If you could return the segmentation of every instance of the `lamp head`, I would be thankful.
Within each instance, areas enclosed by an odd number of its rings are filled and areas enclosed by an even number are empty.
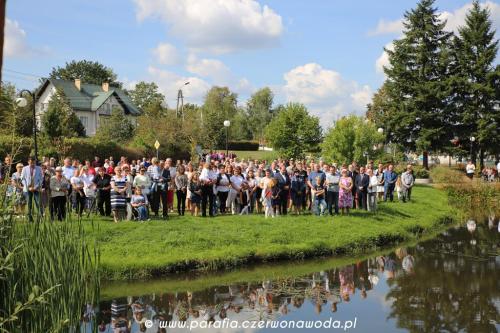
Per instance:
[[[16,104],[20,107],[26,107],[28,103],[26,98],[22,97],[18,97],[20,98],[16,98]]]

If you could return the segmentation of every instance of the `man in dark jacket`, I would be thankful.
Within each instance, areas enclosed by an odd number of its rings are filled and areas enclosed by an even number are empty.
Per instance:
[[[286,170],[286,167],[283,163],[280,167],[279,172],[275,173],[274,177],[276,178],[278,182],[277,184],[281,191],[279,195],[280,209],[280,215],[287,215],[288,203],[288,198],[291,182],[290,178]]]
[[[367,192],[370,180],[368,175],[364,173],[366,172],[364,167],[360,167],[360,171],[358,175],[356,175],[355,182],[355,186],[357,194],[358,202],[358,208],[363,208],[361,209],[367,210]]]
[[[384,201],[387,201],[388,196],[390,200],[392,203],[393,199],[393,193],[395,188],[395,184],[397,180],[398,176],[398,174],[397,173],[393,171],[393,164],[389,165],[386,171],[384,171],[384,180],[385,178],[384,187]]]

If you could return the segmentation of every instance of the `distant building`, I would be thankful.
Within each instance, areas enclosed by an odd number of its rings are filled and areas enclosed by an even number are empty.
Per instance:
[[[132,102],[129,96],[121,89],[112,87],[107,82],[100,85],[82,83],[80,79],[76,79],[72,81],[57,79],[47,79],[37,93],[36,112],[39,119],[48,109],[49,102],[57,90],[63,92],[68,101],[70,106],[85,128],[86,136],[94,136],[102,120],[110,116],[113,108],[118,108],[135,123],[135,117],[140,115],[140,111]]]

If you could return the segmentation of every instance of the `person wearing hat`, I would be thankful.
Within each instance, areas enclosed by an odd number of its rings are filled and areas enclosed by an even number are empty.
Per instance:
[[[42,169],[36,165],[36,160],[33,156],[28,159],[28,166],[23,167],[22,171],[21,176],[23,187],[23,193],[26,199],[28,206],[28,217],[29,221],[33,221],[33,203],[40,217],[44,212],[41,210],[40,199],[40,192],[42,188],[43,176]]]
[[[51,177],[50,182],[51,207],[50,211],[51,215],[51,220],[55,220],[54,219],[56,215],[59,221],[63,221],[66,216],[66,195],[68,191],[69,186],[69,182],[63,175],[63,171],[62,167],[56,167],[55,171],[55,175]]]

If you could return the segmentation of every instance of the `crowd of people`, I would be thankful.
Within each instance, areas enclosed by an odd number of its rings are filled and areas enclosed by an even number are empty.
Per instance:
[[[377,210],[377,201],[393,201],[396,195],[402,202],[410,201],[415,178],[410,164],[399,176],[392,165],[377,164],[370,160],[366,165],[326,163],[321,160],[281,159],[270,161],[238,159],[234,154],[228,155],[211,153],[203,156],[199,163],[178,160],[175,164],[172,159],[144,158],[140,160],[129,160],[123,156],[116,162],[112,157],[102,160],[97,155],[93,161],[66,158],[59,163],[53,158],[45,158],[38,164],[34,158],[29,158],[27,166],[20,163],[13,165],[10,156],[6,157],[0,171],[0,176],[8,181],[7,197],[17,215],[27,214],[29,220],[49,212],[51,219],[65,220],[68,210],[72,211],[80,217],[84,214],[98,213],[103,216],[113,216],[115,223],[125,219],[131,220],[146,221],[152,216],[167,218],[175,209],[180,217],[187,211],[196,216],[210,216],[230,214],[263,214],[267,218],[293,213],[298,214],[309,212],[318,215],[348,214],[350,209]]]

